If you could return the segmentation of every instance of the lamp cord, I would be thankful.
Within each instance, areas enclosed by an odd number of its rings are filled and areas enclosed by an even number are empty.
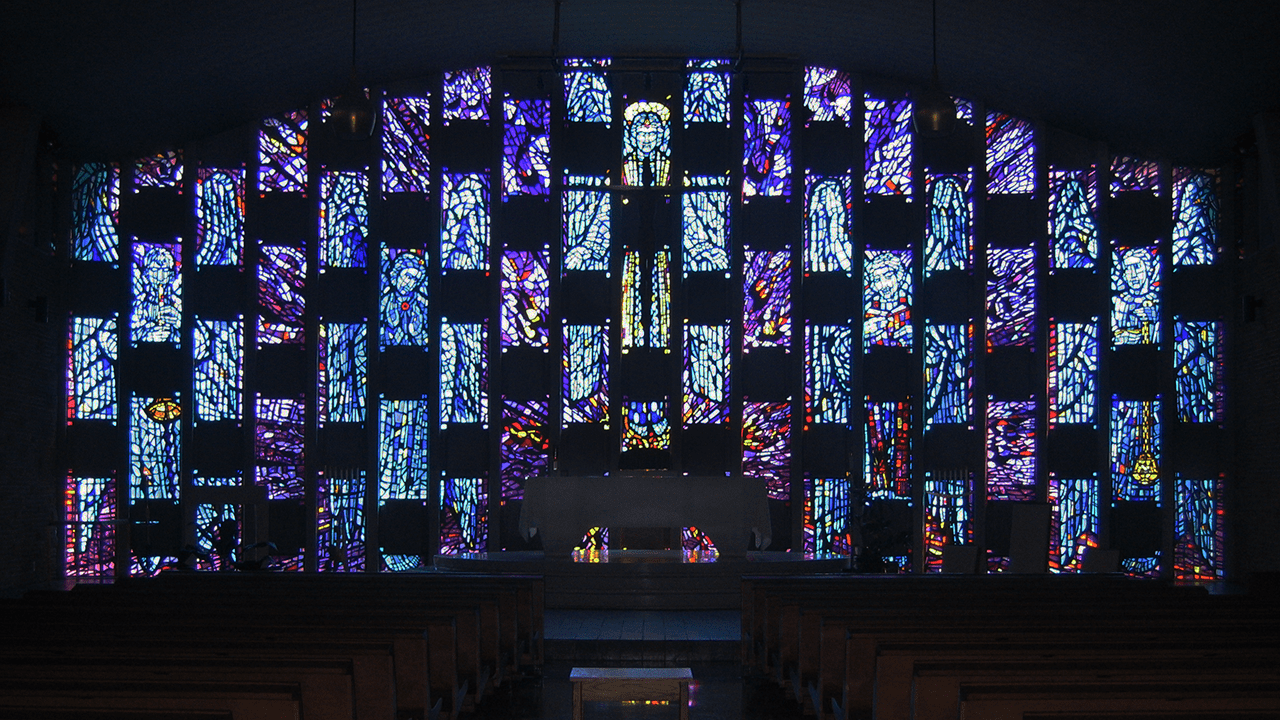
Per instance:
[[[937,35],[936,31],[937,17],[936,9],[937,5],[937,0],[933,0],[932,5],[932,40],[933,66],[936,73],[937,61]]]
[[[352,0],[352,60],[351,64],[353,73],[355,72],[356,66],[356,41],[357,19],[357,0]]]

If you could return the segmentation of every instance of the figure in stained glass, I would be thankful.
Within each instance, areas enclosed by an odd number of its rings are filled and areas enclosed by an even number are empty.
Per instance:
[[[848,176],[820,176],[806,173],[804,259],[805,272],[853,272],[853,246],[851,233],[852,179]]]
[[[388,248],[383,248],[381,262],[380,319],[381,346],[408,345],[425,347],[429,344],[428,301],[429,270],[425,251]]]
[[[912,250],[866,250],[864,272],[864,347],[869,348],[876,345],[891,347],[912,348],[913,336],[911,317],[911,306],[913,301]]]
[[[196,265],[239,265],[243,254],[245,211],[244,169],[232,169],[198,168],[195,188],[196,202]]]
[[[1112,331],[1113,345],[1151,344],[1159,341],[1160,300],[1160,265],[1157,246],[1144,247],[1117,247],[1114,253],[1111,277],[1112,291]]]
[[[131,337],[134,348],[143,342],[180,343],[182,308],[182,289],[180,269],[181,245],[134,243],[133,248],[132,279],[133,307],[131,318]]]
[[[953,174],[934,174],[926,171],[925,277],[929,277],[932,273],[947,270],[966,270],[972,267],[974,232],[973,219],[972,172]]]
[[[670,110],[659,102],[641,101],[630,104],[624,111],[622,174],[622,185],[644,187],[668,185],[670,172]]]

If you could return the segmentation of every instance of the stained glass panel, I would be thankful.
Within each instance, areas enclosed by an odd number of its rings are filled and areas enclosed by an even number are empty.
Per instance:
[[[924,415],[925,429],[929,430],[935,424],[967,424],[971,422],[973,409],[973,325],[968,323],[950,325],[927,322],[925,328],[924,380],[926,389]]]
[[[465,324],[450,323],[446,320],[441,323],[440,378],[440,403],[442,428],[449,423],[487,423],[487,369],[485,361],[487,331],[485,323]]]
[[[865,195],[900,195],[911,196],[913,191],[911,169],[913,149],[912,117],[912,102],[908,99],[879,99],[864,95]]]
[[[239,266],[243,255],[245,212],[245,182],[243,169],[230,169],[198,168],[195,188],[196,202],[196,266],[219,265]]]
[[[112,477],[84,478],[69,476],[66,481],[64,500],[66,526],[64,539],[65,577],[110,577],[114,575],[116,502],[115,481]]]
[[[368,182],[366,174],[354,172],[325,172],[320,177],[319,248],[319,263],[322,274],[327,267],[346,268],[362,268],[366,266],[368,226]]]
[[[774,251],[752,251],[748,249],[744,252],[743,306],[744,345],[746,349],[761,347],[789,347],[792,321],[790,250]]]
[[[1173,218],[1175,223],[1172,238],[1173,264],[1177,266],[1202,265],[1213,264],[1217,253],[1219,206],[1215,176],[1185,168],[1175,168],[1173,175]]]
[[[743,448],[742,471],[744,476],[763,479],[768,498],[775,500],[789,500],[791,447],[790,443],[791,411],[790,401],[778,402],[744,402],[742,428]]]
[[[865,447],[863,471],[868,498],[876,499],[911,498],[912,445],[911,432],[911,402],[876,402],[866,401],[864,431]]]
[[[133,348],[142,342],[158,342],[180,344],[181,334],[182,308],[181,245],[175,244],[133,243],[132,282],[133,300],[130,327]]]
[[[263,120],[259,133],[259,192],[264,193],[270,191],[306,193],[307,183],[307,142],[308,120],[306,110],[297,110]]]
[[[471,552],[482,552],[486,550],[487,536],[487,491],[485,478],[445,478],[440,481],[441,512],[440,517],[440,538],[439,555],[454,555]]]
[[[627,251],[624,256],[622,284],[622,348],[643,347],[645,344],[645,328],[643,308],[643,278],[640,252]]]
[[[506,250],[502,259],[501,296],[501,343],[504,348],[518,346],[547,347],[549,340],[549,281],[548,274],[549,252],[519,251]]]
[[[1035,189],[1035,159],[1036,149],[1033,126],[1030,122],[997,112],[988,112],[985,131],[986,141],[986,162],[988,178],[987,193],[995,194],[1033,193]]]
[[[129,498],[134,501],[154,499],[177,500],[181,473],[181,436],[179,419],[182,409],[177,396],[161,398],[141,397],[133,395],[130,406]]]
[[[622,430],[622,451],[643,449],[670,450],[670,425],[667,415],[667,401],[652,401],[646,402],[628,401],[624,403]]]
[[[1113,399],[1111,415],[1110,449],[1113,495],[1116,500],[1159,500],[1159,488],[1161,431],[1159,413],[1159,401],[1133,401]]]
[[[1095,423],[1095,410],[1097,401],[1098,347],[1097,327],[1095,323],[1051,323],[1049,327],[1049,388],[1048,392],[1049,408],[1049,428],[1061,424]]]
[[[986,432],[987,456],[987,496],[989,500],[1034,500],[1035,492],[1036,451],[1036,409],[1034,401],[1000,401],[990,400],[988,404]]]
[[[1048,500],[1054,507],[1052,538],[1049,556],[1049,567],[1052,572],[1082,572],[1085,553],[1091,548],[1099,548],[1099,495],[1097,479],[1092,478],[1061,479],[1050,475],[1048,489]]]
[[[754,100],[748,99],[745,104],[744,125],[744,180],[743,195],[748,199],[755,196],[770,197],[790,196],[790,176],[792,167],[790,102],[786,100]]]
[[[564,95],[566,106],[565,114],[567,121],[603,123],[607,125],[611,122],[611,93],[604,70],[610,66],[611,61],[607,58],[566,58],[564,62]]]
[[[728,325],[691,325],[685,325],[685,354],[683,366],[683,423],[685,427],[697,423],[722,423],[728,421],[729,393],[730,336]]]
[[[805,106],[809,113],[809,119],[806,123],[806,127],[812,122],[843,121],[846,126],[851,126],[853,115],[853,98],[849,73],[830,68],[807,66],[805,70],[805,85],[804,98]]]
[[[670,173],[670,110],[661,103],[646,101],[632,103],[624,110],[624,120],[622,174],[622,184],[629,186],[664,186],[668,184]]]
[[[805,207],[804,272],[853,272],[853,245],[851,233],[852,190],[854,185],[850,176],[820,176],[806,172]]]
[[[341,471],[331,470],[319,478],[317,495],[317,569],[322,572],[354,572],[363,571],[365,567],[365,523],[364,500],[365,474],[363,470],[346,469]]]
[[[691,272],[724,271],[729,270],[729,251],[728,246],[731,210],[728,190],[688,189],[691,185],[695,187],[724,185],[728,179],[722,176],[694,177],[685,176],[686,191],[682,197],[682,230],[685,273]]]
[[[79,166],[76,170],[72,186],[72,224],[71,255],[74,260],[114,262],[118,260],[119,237],[117,228],[119,215],[120,187],[119,169],[117,165],[105,163],[86,163]]]
[[[296,472],[304,462],[305,404],[301,398],[265,398],[258,396],[256,404],[255,446],[255,457],[260,465],[282,466]],[[298,497],[290,493],[287,497]]]
[[[877,346],[912,348],[913,344],[911,309],[913,303],[912,250],[865,250],[863,309],[864,313],[863,334],[865,348]]]
[[[990,248],[988,252],[989,273],[987,283],[987,347],[1014,346],[1035,347],[1035,331],[1036,282],[1034,271],[1034,248]]]
[[[241,510],[239,505],[229,504],[210,504],[202,503],[195,506],[195,548],[209,559],[198,559],[197,569],[217,571],[231,570],[236,559],[234,554],[241,542]]]
[[[686,63],[689,70],[684,95],[683,116],[686,129],[691,123],[712,122],[729,124],[729,114],[730,75],[727,71],[732,63],[727,60],[690,60]]]
[[[379,434],[379,500],[404,499],[428,499],[430,490],[429,480],[430,444],[429,414],[431,409],[427,400],[393,400],[381,399],[380,403]]]
[[[105,420],[114,422],[117,417],[115,368],[118,358],[117,317],[105,318],[71,317],[68,344],[67,391],[67,420]]]
[[[670,321],[671,291],[670,252],[666,250],[654,253],[653,260],[649,309],[649,346],[655,348],[667,348],[670,343]]]
[[[383,248],[381,261],[380,316],[380,347],[405,345],[426,347],[430,342],[429,314],[429,270],[427,254],[422,250]]]
[[[972,172],[949,174],[935,174],[926,170],[925,278],[936,272],[951,270],[966,270],[972,268],[974,241]]]
[[[563,226],[564,230],[563,269],[567,271],[609,271],[611,201],[608,193],[602,190],[575,189],[563,191]],[[606,177],[574,176],[574,184],[601,186],[606,185]],[[567,185],[571,178],[566,178]]]
[[[445,172],[442,178],[442,199],[441,258],[442,268],[446,270],[469,270],[486,269],[488,265],[488,252],[490,237],[489,182],[487,173],[466,173],[454,174]]]
[[[1180,422],[1220,422],[1223,390],[1223,345],[1221,341],[1221,323],[1212,321],[1185,321],[1175,318],[1174,329],[1174,354],[1175,384],[1178,418]]]
[[[1214,582],[1223,579],[1225,552],[1224,536],[1223,478],[1193,479],[1177,476],[1175,483],[1176,506],[1174,568],[1175,581]]]
[[[803,551],[806,557],[816,558],[837,555],[848,555],[851,551],[851,537],[847,530],[850,514],[850,491],[848,478],[805,478],[805,512],[803,520]]]
[[[387,97],[384,101],[382,120],[382,192],[384,197],[389,193],[409,192],[428,193],[430,178],[429,139],[430,101],[428,97],[415,98],[405,97]]]
[[[545,196],[549,194],[551,161],[550,152],[550,100],[541,99],[514,100],[507,97],[504,101],[503,165],[503,199],[515,195]]]
[[[1143,247],[1117,247],[1114,253],[1111,276],[1112,294],[1112,337],[1114,346],[1157,343],[1159,339],[1161,276],[1158,250],[1156,246]]]
[[[1097,219],[1098,204],[1096,171],[1092,169],[1086,170],[1059,170],[1050,168],[1049,173],[1049,212],[1048,227],[1050,235],[1051,250],[1049,261],[1051,270],[1070,268],[1093,268],[1099,252]]]
[[[320,426],[326,421],[335,422],[363,422],[365,418],[365,387],[367,375],[367,355],[366,346],[367,328],[365,323],[320,323],[319,328],[318,352],[320,359],[318,385],[320,396]]]
[[[450,120],[489,120],[489,104],[492,92],[490,67],[482,66],[456,71],[446,71],[443,78],[442,113],[445,124]]]
[[[193,354],[195,418],[196,422],[239,421],[242,411],[241,395],[243,388],[243,322],[238,320],[230,321],[195,319],[193,325]]]
[[[1122,192],[1148,191],[1157,196],[1160,194],[1159,168],[1158,163],[1124,156],[1113,156],[1111,166],[1111,197],[1115,197]]]
[[[820,325],[805,324],[805,361],[806,427],[812,423],[829,423],[842,424],[850,422],[853,407],[852,354],[853,330],[846,326]]]
[[[180,193],[182,188],[183,169],[182,150],[163,152],[138,159],[135,164],[134,173],[134,182],[135,192],[140,188],[146,187],[157,188],[176,188]]]
[[[524,495],[524,482],[527,478],[545,475],[551,470],[551,447],[548,432],[548,402],[544,400],[532,400],[528,401],[503,399],[503,423],[499,447],[500,455],[502,487],[502,500],[522,500]]]
[[[564,423],[608,422],[608,326],[578,325],[564,325],[565,346],[562,381],[563,402],[562,415]]]
[[[303,342],[305,300],[303,293],[306,274],[306,263],[303,251],[296,248],[280,246],[263,246],[260,250],[258,282],[259,314],[257,330],[258,347],[269,344],[293,344]]]
[[[926,573],[941,572],[943,568],[943,554],[945,546],[967,545],[973,541],[973,525],[971,516],[973,503],[972,476],[967,470],[953,470],[934,471],[926,474],[924,481],[924,529],[923,534],[924,556],[924,568]]]

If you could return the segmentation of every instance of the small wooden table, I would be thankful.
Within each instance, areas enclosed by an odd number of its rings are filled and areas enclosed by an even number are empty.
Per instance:
[[[679,720],[688,720],[689,684],[693,676],[690,668],[575,668],[571,670],[570,679],[573,685],[573,720],[582,720],[583,701],[668,700],[675,701],[679,708]]]

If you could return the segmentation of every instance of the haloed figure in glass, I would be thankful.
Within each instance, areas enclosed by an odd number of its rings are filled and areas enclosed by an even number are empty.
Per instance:
[[[179,275],[175,250],[165,246],[149,245],[143,247],[139,271],[135,281],[134,317],[132,322],[134,342],[176,342],[179,337],[182,317]]]
[[[382,313],[384,325],[396,329],[396,335],[410,343],[426,337],[428,330],[428,309],[422,299],[425,294],[426,270],[424,257],[412,252],[402,252],[395,256],[382,299]]]
[[[864,336],[866,344],[904,347],[911,347],[910,289],[911,281],[907,260],[901,253],[893,251],[869,251],[865,270],[867,294],[865,312]]]
[[[1116,296],[1116,305],[1113,319],[1116,345],[1153,343],[1157,341],[1159,314],[1158,256],[1147,248],[1138,247],[1121,252],[1115,290]]]

